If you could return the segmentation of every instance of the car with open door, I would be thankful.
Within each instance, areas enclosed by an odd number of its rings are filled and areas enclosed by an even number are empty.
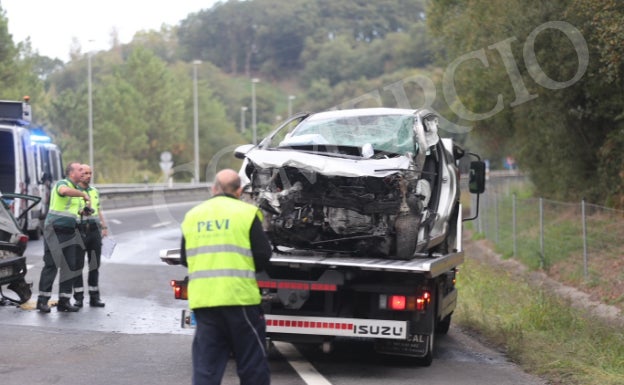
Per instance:
[[[11,206],[17,204],[23,205],[30,209],[38,204],[41,198],[36,196],[10,193],[0,193],[0,303],[3,304],[9,303],[20,304],[29,300],[32,294],[31,288],[31,284],[27,283],[25,278],[27,271],[26,257],[24,255],[29,239],[27,235],[23,233],[19,224],[19,218],[15,218]],[[13,295],[5,293],[3,289],[5,287],[14,293]],[[21,214],[27,216],[28,209]]]

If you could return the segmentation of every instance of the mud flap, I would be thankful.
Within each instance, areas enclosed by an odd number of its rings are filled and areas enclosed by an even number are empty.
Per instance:
[[[398,355],[417,357],[424,357],[428,352],[429,340],[432,336],[428,335],[413,335],[404,340],[375,340],[375,350],[380,353]]]

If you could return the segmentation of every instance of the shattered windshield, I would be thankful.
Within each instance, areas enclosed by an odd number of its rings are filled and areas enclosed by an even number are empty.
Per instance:
[[[362,148],[372,147],[375,152],[382,152],[402,155],[408,152],[415,153],[415,147],[413,131],[414,117],[403,115],[371,115],[367,116],[333,117],[324,119],[313,119],[303,121],[279,143],[278,147],[289,147],[314,145],[347,146]]]

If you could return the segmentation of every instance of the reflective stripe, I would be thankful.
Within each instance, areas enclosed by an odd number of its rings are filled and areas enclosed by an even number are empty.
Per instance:
[[[75,289],[74,287],[74,292],[79,293],[80,293],[84,292],[84,288],[80,287],[76,287]]]
[[[214,253],[225,252],[231,252],[239,254],[248,257],[253,257],[250,249],[238,246],[232,245],[211,245],[209,246],[202,246],[195,248],[187,249],[186,253],[187,257],[191,257],[196,256],[200,254]]]
[[[67,212],[63,211],[50,210],[49,213],[57,216],[73,218],[77,218],[78,216],[72,213]]]
[[[52,292],[39,292],[39,296],[44,297],[50,298],[52,294]]]
[[[189,275],[189,279],[208,278],[227,277],[250,278],[255,278],[255,272],[251,271],[230,269],[224,269],[220,270],[216,270],[196,271]]]
[[[70,298],[72,297],[72,293],[59,293],[59,298]]]
[[[99,287],[97,286],[88,286],[88,289],[90,292],[99,291]]]

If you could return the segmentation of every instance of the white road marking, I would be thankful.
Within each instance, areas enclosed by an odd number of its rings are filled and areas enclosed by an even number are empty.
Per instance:
[[[122,224],[122,221],[121,221],[117,219],[110,219],[109,223],[110,222],[111,223],[118,224]]]
[[[332,385],[329,381],[322,376],[312,365],[311,363],[307,361],[295,347],[295,346],[289,343],[278,341],[274,341],[273,344],[277,350],[281,353],[295,371],[307,385]]]
[[[156,223],[150,226],[153,228],[165,227],[172,223],[170,222],[172,221],[163,221],[165,222]]]

